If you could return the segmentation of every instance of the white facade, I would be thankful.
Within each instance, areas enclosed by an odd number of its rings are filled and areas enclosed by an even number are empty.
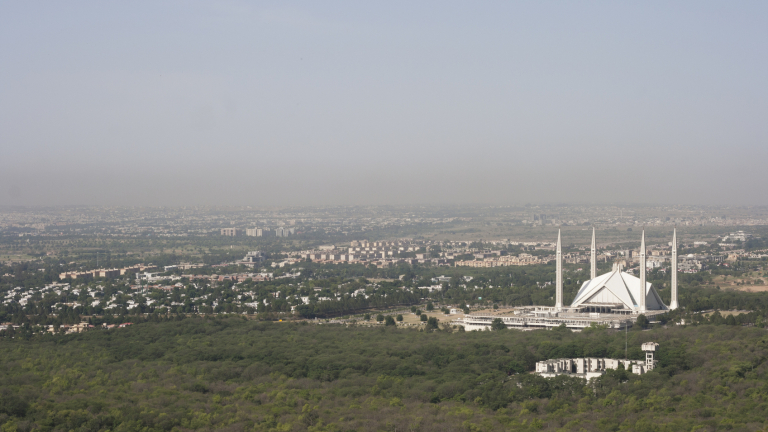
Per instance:
[[[601,314],[567,314],[550,307],[534,307],[532,311],[527,308],[520,308],[516,311],[514,316],[488,315],[474,314],[466,315],[462,318],[452,321],[452,325],[462,325],[466,331],[477,331],[490,330],[493,319],[501,319],[508,329],[528,330],[541,329],[551,329],[563,325],[573,330],[579,330],[596,325],[603,326],[613,329],[620,329],[632,324],[628,316],[589,316]]]
[[[623,365],[624,369],[635,374],[643,374],[655,368],[656,362],[653,358],[653,353],[658,350],[659,343],[648,342],[643,344],[642,348],[646,353],[646,360],[626,360],[601,358],[554,359],[537,362],[536,365],[535,373],[543,377],[548,378],[554,377],[560,375],[569,375],[575,377],[584,378],[588,380],[601,376],[608,370],[615,370],[619,368],[619,365]]]
[[[617,268],[609,273],[604,274],[594,279],[584,282],[571,305],[572,308],[589,306],[608,307],[612,309],[624,309],[639,313],[649,310],[667,310],[659,295],[650,283],[645,283],[645,287],[641,290],[641,279],[622,271]]]

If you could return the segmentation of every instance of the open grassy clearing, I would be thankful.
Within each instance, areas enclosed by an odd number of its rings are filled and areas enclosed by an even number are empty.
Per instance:
[[[740,276],[731,276],[717,275],[712,277],[712,281],[710,285],[714,286],[718,286],[722,289],[730,289],[749,292],[763,292],[768,291],[768,275],[767,277],[761,268],[761,271],[748,272]]]

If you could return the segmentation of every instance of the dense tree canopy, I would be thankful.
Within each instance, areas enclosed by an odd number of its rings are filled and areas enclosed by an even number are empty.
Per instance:
[[[563,328],[549,331],[460,332],[404,330],[385,325],[375,328],[248,321],[241,318],[191,318],[148,322],[110,331],[98,330],[70,336],[44,336],[0,340],[0,422],[5,430],[168,430],[172,429],[227,430],[538,430],[688,430],[701,425],[706,430],[762,430],[768,417],[768,333],[763,329],[733,325],[679,326],[627,333],[595,328],[577,334]],[[630,358],[642,359],[641,342],[660,342],[659,369],[641,377],[616,370],[591,383],[568,377],[545,379],[529,373],[537,360],[566,357],[624,357],[625,336],[628,340]]]

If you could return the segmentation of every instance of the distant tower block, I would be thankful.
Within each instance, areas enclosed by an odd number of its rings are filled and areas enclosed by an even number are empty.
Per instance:
[[[561,241],[560,230],[558,230],[558,234],[556,250],[556,302],[555,307],[557,310],[561,310],[563,305],[562,290],[563,290],[562,283],[562,258]]]
[[[671,258],[671,298],[670,309],[673,310],[677,309],[679,307],[678,303],[677,286],[677,250],[676,231],[676,227],[673,231],[672,247]]]
[[[592,241],[591,246],[591,254],[590,265],[591,263],[590,279],[594,279],[597,277],[596,260],[596,250],[595,229],[593,225]]]
[[[656,361],[654,359],[654,353],[658,351],[659,344],[652,342],[642,343],[642,350],[646,353],[646,357],[645,368],[647,372],[654,369]]]

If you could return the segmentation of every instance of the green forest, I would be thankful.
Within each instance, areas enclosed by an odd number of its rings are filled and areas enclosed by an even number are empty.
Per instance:
[[[27,338],[0,338],[0,431],[109,431],[212,430],[239,431],[492,431],[525,430],[676,431],[764,430],[768,424],[768,332],[757,327],[711,324],[623,331],[592,329],[576,334],[568,330],[467,332],[439,329],[432,331],[398,329],[393,326],[363,327],[285,322],[260,322],[237,317],[217,316],[141,322],[125,328],[92,331],[73,335],[37,335]],[[650,340],[660,344],[658,369],[639,377],[618,369],[590,382],[566,377],[546,379],[530,374],[536,361],[563,357],[626,357],[637,359],[644,358],[639,345]]]

